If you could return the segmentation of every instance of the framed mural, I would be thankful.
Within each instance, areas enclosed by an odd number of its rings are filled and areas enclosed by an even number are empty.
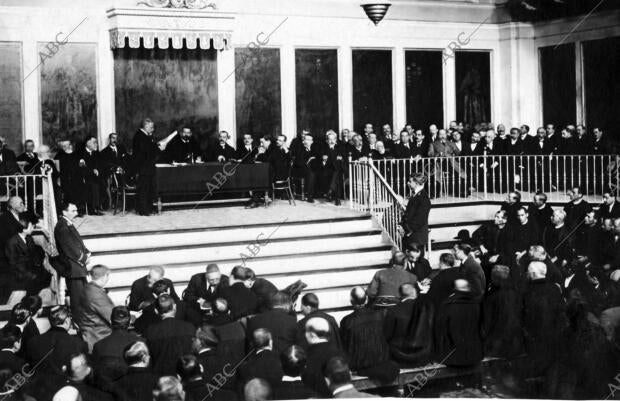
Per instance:
[[[392,127],[393,113],[392,84],[392,56],[390,50],[352,50],[353,78],[353,106],[354,128],[358,133],[363,134],[365,123],[372,123],[375,133],[381,134],[381,126],[387,123]]]
[[[491,122],[490,70],[490,53],[485,51],[455,51],[456,89],[456,102],[457,120],[464,123],[464,125],[473,128],[477,124],[484,122]]]
[[[556,46],[543,47],[539,49],[539,58],[541,86],[542,90],[543,122],[545,124],[550,123],[555,125],[557,134],[561,131],[560,127],[575,123],[576,115],[576,86],[575,63],[575,47],[573,43]]]
[[[22,72],[22,55],[21,44],[17,43],[1,42],[0,48],[0,135],[4,137],[6,142],[6,146],[18,154],[22,151],[23,139],[22,87],[23,89]]]
[[[435,124],[439,127],[444,127],[443,114],[443,64],[441,51],[410,50],[405,52],[406,94],[406,103],[407,123],[412,124],[413,127],[422,129],[426,133],[430,124]],[[401,129],[404,127],[397,127],[395,129]]]

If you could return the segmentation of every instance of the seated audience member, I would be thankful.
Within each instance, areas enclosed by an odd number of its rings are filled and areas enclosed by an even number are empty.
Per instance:
[[[316,193],[315,192],[316,179],[319,161],[319,156],[314,143],[312,135],[308,134],[303,137],[303,145],[293,157],[294,174],[295,176],[304,178],[307,191],[307,201],[313,204]]]
[[[206,272],[194,274],[191,278],[186,289],[183,294],[183,300],[196,309],[211,309],[212,305],[216,298],[221,297],[222,289],[228,286],[228,276],[222,275],[217,264],[209,264],[206,268]]]
[[[95,215],[99,216],[103,215],[100,210],[101,206],[100,189],[102,186],[102,180],[104,175],[103,168],[98,150],[97,138],[91,136],[87,138],[84,146],[84,150],[78,155],[78,163],[81,170],[81,176],[84,183],[84,187],[87,207],[89,215]]]
[[[193,137],[191,129],[188,127],[183,127],[180,133],[170,140],[170,141],[166,147],[164,154],[164,160],[170,163],[188,163],[201,162],[202,160],[200,146],[197,140]]]
[[[460,265],[459,269],[464,278],[470,283],[472,291],[472,295],[476,297],[481,297],[484,293],[486,289],[486,278],[483,270],[479,262],[475,258],[470,244],[460,243],[454,246],[454,254],[456,259],[460,261]]]
[[[60,305],[54,307],[50,310],[49,321],[51,328],[46,332],[30,340],[27,345],[27,352],[26,359],[32,365],[42,361],[38,367],[37,372],[37,377],[41,377],[40,383],[47,386],[41,390],[49,390],[50,386],[54,387],[58,378],[63,376],[62,364],[73,354],[77,352],[88,353],[88,346],[79,336],[69,334],[69,330],[73,328],[73,323],[67,307]],[[43,394],[49,394],[49,391]]]
[[[135,320],[134,325],[135,330],[139,333],[145,333],[148,327],[155,323],[161,321],[160,316],[156,308],[156,303],[152,303],[142,309],[142,314]],[[181,320],[188,321],[193,324],[199,324],[202,320],[201,314],[194,308],[187,307],[185,303],[175,300],[176,308],[175,317]],[[169,295],[174,299],[171,294],[172,288],[170,287],[171,281],[159,280],[152,285],[151,291],[156,300],[160,295],[165,294]]]
[[[307,355],[304,349],[296,345],[292,345],[279,355],[284,376],[280,383],[273,388],[275,400],[288,400],[316,398],[316,394],[301,382],[301,375],[305,367]]]
[[[532,204],[528,205],[528,210],[529,218],[535,222],[542,232],[547,226],[551,225],[551,218],[553,214],[553,209],[547,202],[547,195],[541,192],[537,192],[534,196]]]
[[[237,398],[235,392],[222,388],[214,387],[212,388],[207,386],[207,383],[203,377],[201,364],[197,360],[196,356],[192,355],[184,355],[177,361],[177,375],[181,380],[186,397],[185,401],[201,401],[209,399],[220,400],[228,400],[235,401]]]
[[[192,340],[192,346],[193,352],[202,368],[202,373],[205,383],[213,383],[213,378],[225,369],[227,364],[236,365],[243,357],[230,352],[224,347],[220,347],[220,341],[213,326],[203,323],[196,331],[195,335]],[[233,389],[236,381],[236,375],[229,378],[222,386],[228,389]],[[245,353],[245,348],[240,352]]]
[[[446,157],[455,156],[458,150],[455,146],[453,142],[448,141],[447,135],[447,131],[444,129],[439,129],[437,139],[430,144],[428,152],[428,157]]]
[[[290,296],[282,292],[275,293],[271,300],[270,310],[259,314],[249,319],[247,326],[247,333],[251,333],[260,328],[266,329],[271,333],[273,341],[273,348],[277,355],[296,342],[297,326],[297,320],[295,315],[291,313],[292,308]]]
[[[251,355],[239,369],[239,379],[243,384],[255,378],[260,378],[265,380],[273,387],[281,382],[283,374],[279,354],[273,351],[273,340],[270,331],[259,327],[252,334],[252,348]]]
[[[479,330],[480,326],[480,307],[479,296],[473,294],[471,284],[465,279],[457,279],[454,284],[455,288],[454,294],[443,303],[437,314],[435,330],[437,353],[437,358],[448,366],[471,366],[479,363],[483,357],[483,348]]]
[[[218,138],[218,143],[210,144],[211,145],[207,148],[205,158],[207,162],[218,162],[223,163],[230,160],[234,160],[236,152],[234,148],[227,143],[229,139],[229,134],[225,131],[220,131]]]
[[[327,144],[322,148],[321,155],[321,159],[319,163],[319,188],[321,193],[326,195],[328,201],[334,200],[337,206],[341,204],[340,198],[343,196],[342,190],[344,169],[344,155],[341,148],[337,146],[337,134],[331,130],[327,132]]]
[[[152,401],[186,401],[185,392],[184,392],[182,384],[178,378],[174,376],[164,376],[159,378],[157,384],[152,392]]]
[[[11,196],[7,203],[7,210],[0,215],[0,274],[8,265],[5,253],[5,248],[8,240],[17,234],[23,228],[19,222],[19,216],[26,210],[23,200],[18,196]]]
[[[124,362],[127,367],[125,373],[119,378],[113,384],[124,397],[129,400],[142,401],[148,401],[152,400],[152,390],[158,382],[158,376],[152,372],[150,365],[151,357],[147,346],[142,340],[138,340],[126,345],[122,352]]]
[[[17,326],[9,324],[0,329],[0,371],[7,369],[13,374],[22,372],[22,369],[26,363],[18,354],[22,343],[22,330]]]
[[[209,323],[215,326],[219,326],[231,323],[233,321],[227,300],[223,298],[217,298],[213,304],[213,313],[208,319]]]
[[[176,311],[176,304],[169,294],[163,294],[158,297],[156,308],[162,320],[150,326],[146,329],[145,335],[152,359],[153,371],[157,374],[163,375],[168,374],[174,374],[175,370],[175,363],[182,355],[191,353],[192,349],[192,339],[195,333],[195,328],[191,323],[181,320],[175,317]]]
[[[510,252],[510,233],[507,224],[507,213],[503,210],[499,210],[495,215],[493,223],[489,224],[484,224],[478,229],[473,232],[472,237],[473,243],[479,247],[483,264],[483,268],[485,275],[490,272],[493,265],[499,263],[512,264],[513,260],[513,256]]]
[[[66,381],[65,385],[73,387],[77,389],[82,400],[93,400],[110,401],[114,400],[113,394],[94,386],[93,370],[88,361],[85,353],[73,352],[67,359],[65,363],[62,367],[63,372],[65,373]]]
[[[568,194],[570,198],[570,202],[567,203],[564,208],[564,212],[566,213],[566,224],[569,229],[573,229],[584,220],[585,216],[592,208],[592,207],[587,201],[583,199],[583,193],[580,187],[576,186],[569,191]]]
[[[290,176],[291,160],[291,154],[286,145],[286,135],[277,135],[275,146],[271,144],[271,136],[267,135],[261,139],[261,145],[258,149],[255,159],[257,163],[269,163],[270,167],[270,182],[286,180]],[[252,200],[246,206],[246,208],[255,208],[263,201],[267,202],[269,200],[261,198],[261,191],[251,191]]]
[[[370,154],[370,150],[367,145],[363,142],[362,136],[354,132],[351,132],[352,138],[352,145],[348,149],[349,155],[353,161],[366,160],[369,154]]]
[[[565,324],[565,306],[560,288],[546,279],[547,268],[544,262],[534,261],[529,264],[527,272],[529,283],[526,291],[523,296],[523,328],[526,352],[527,352],[532,375],[540,375],[545,374],[555,361],[559,352],[560,336],[561,331]]]
[[[20,170],[16,159],[15,153],[10,149],[5,146],[5,141],[4,137],[0,136],[0,176],[20,174]],[[6,186],[0,186],[0,195],[6,195]]]
[[[214,330],[219,341],[217,349],[218,354],[227,356],[228,360],[232,359],[236,361],[242,360],[244,356],[246,356],[246,322],[228,320],[228,322],[219,324],[218,325],[216,317],[211,324],[214,326]],[[220,300],[224,302],[226,300]],[[216,304],[220,301],[219,299]]]
[[[125,374],[127,370],[127,365],[124,359],[124,351],[127,346],[141,340],[137,334],[128,331],[130,323],[130,314],[128,309],[123,306],[117,306],[112,309],[111,316],[111,324],[112,332],[107,336],[96,342],[93,347],[92,359],[96,369],[102,376],[112,380],[116,380]]]
[[[610,241],[608,245],[611,248],[608,250],[609,262],[602,266],[604,270],[616,269],[620,268],[620,218],[618,218],[613,220],[613,231],[609,234],[611,234]]]
[[[402,129],[400,133],[400,139],[399,143],[394,146],[392,150],[393,155],[397,159],[409,159],[416,156],[413,153],[413,147],[410,141],[410,134],[406,129]],[[421,156],[426,158],[427,154],[426,153]]]
[[[254,378],[246,383],[243,390],[244,398],[245,401],[262,401],[271,400],[273,397],[273,393],[271,387],[267,381],[263,379],[258,378]]]
[[[37,153],[35,151],[35,144],[33,140],[26,140],[24,143],[24,151],[21,155],[16,158],[16,161],[26,163],[23,167],[24,173],[29,174],[36,174],[37,168],[40,164]]]
[[[524,253],[533,245],[539,245],[542,243],[541,238],[541,234],[538,227],[534,221],[529,218],[529,215],[525,207],[520,207],[517,212],[518,223],[511,227],[510,228],[512,232],[511,250],[513,254],[520,254]]]
[[[252,133],[244,133],[242,136],[242,144],[236,148],[236,161],[243,163],[252,163],[254,162],[258,152],[258,148],[252,144],[254,139]]]
[[[431,301],[425,297],[420,297],[415,286],[411,284],[403,284],[399,289],[401,297],[400,303],[388,309],[383,326],[385,337],[388,343],[391,358],[403,367],[410,367],[421,366],[431,361],[432,354],[433,340],[434,307]]]
[[[405,270],[415,275],[418,281],[421,281],[427,278],[431,275],[432,271],[430,264],[427,259],[422,256],[423,248],[422,246],[416,243],[411,243],[407,246],[406,251]]]
[[[529,264],[534,261],[539,261],[544,263],[547,268],[546,279],[548,282],[561,284],[564,278],[564,275],[551,259],[543,246],[538,245],[531,246],[527,254],[518,260],[519,265],[518,268],[511,269],[511,281],[522,289],[527,285],[527,272]]]
[[[571,230],[565,223],[566,216],[566,212],[562,210],[554,210],[552,217],[552,225],[547,227],[543,235],[542,244],[554,263],[555,263],[560,267],[564,266],[572,259],[574,250],[574,243],[575,235],[569,235]]]
[[[509,193],[507,198],[505,202],[501,206],[501,210],[504,210],[506,212],[507,220],[507,225],[512,226],[518,224],[518,218],[517,214],[518,210],[522,207],[521,200],[521,196],[520,192],[514,191]]]
[[[358,374],[383,383],[391,383],[396,377],[399,371],[398,366],[390,360],[390,353],[383,329],[383,311],[366,307],[367,298],[365,290],[361,287],[355,287],[351,290],[350,301],[355,311],[342,319],[340,333],[342,340],[344,352],[348,355],[351,367]]]
[[[375,396],[362,392],[356,390],[352,383],[351,372],[345,358],[341,356],[336,356],[328,360],[324,369],[324,378],[328,388],[333,398],[373,398]]]
[[[401,284],[408,283],[415,284],[418,278],[413,274],[405,270],[405,263],[406,257],[403,252],[398,251],[393,254],[391,263],[392,267],[379,270],[375,274],[368,287],[367,293],[371,303],[378,305],[391,305],[397,303],[399,295],[398,290]]]
[[[180,300],[174,288],[172,281],[164,277],[164,268],[160,266],[154,266],[149,269],[148,274],[133,282],[130,293],[128,306],[131,311],[139,311],[152,304],[156,301],[157,297],[153,292],[152,288],[154,283],[161,280],[167,282],[170,289],[170,294],[176,302]]]
[[[91,350],[94,344],[112,333],[111,321],[111,317],[114,304],[107,294],[105,287],[109,280],[109,270],[106,266],[100,265],[96,265],[90,271],[91,281],[85,284],[79,306],[73,313],[75,321],[81,329],[83,337]]]
[[[506,266],[498,265],[493,268],[491,275],[491,286],[482,303],[482,316],[481,331],[484,343],[484,356],[506,358],[513,358],[523,353],[523,336],[521,326],[521,306],[520,297],[516,287],[510,276],[510,269]]]
[[[323,369],[325,365],[331,358],[345,355],[333,343],[328,342],[329,324],[325,319],[319,318],[311,318],[306,323],[306,338],[309,345],[307,352],[307,358],[306,367],[302,374],[302,382],[309,388],[317,393],[322,399],[332,395],[327,386],[323,374]]]
[[[251,290],[246,287],[245,282],[247,278],[247,273],[245,267],[241,266],[235,266],[232,270],[230,275],[229,286],[222,289],[221,294],[228,304],[232,319],[235,320],[255,314],[257,307],[257,300],[256,296]]]
[[[48,287],[50,283],[51,274],[44,268],[43,264],[45,253],[43,249],[35,243],[32,237],[34,230],[34,226],[39,219],[31,213],[24,212],[19,214],[19,224],[18,233],[9,239],[5,246],[5,253],[8,261],[8,265],[12,276],[11,279],[13,289],[17,290],[26,289],[26,295],[36,295],[44,288]]]
[[[451,253],[441,253],[439,260],[439,266],[437,274],[432,279],[427,292],[427,296],[434,306],[435,312],[437,312],[440,306],[454,291],[454,281],[462,276],[458,267],[455,267],[455,256]]]
[[[103,171],[102,172],[106,177],[114,173],[124,174],[128,171],[129,157],[130,157],[124,145],[118,141],[118,133],[110,133],[108,137],[108,146],[101,150],[100,154]]]
[[[597,219],[595,210],[592,210],[586,214],[584,221],[584,225],[579,236],[575,242],[575,252],[578,257],[587,257],[589,262],[599,267],[603,265],[603,251],[602,244],[603,242],[601,225]]]
[[[616,200],[614,193],[610,191],[606,191],[603,196],[603,204],[599,207],[598,214],[598,218],[602,220],[608,218],[613,219],[620,218],[620,204]]]
[[[246,268],[247,278],[245,282],[246,286],[253,291],[257,298],[258,313],[268,311],[271,298],[278,291],[277,287],[267,279],[260,277],[256,277],[255,273],[251,268]]]
[[[305,338],[305,323],[311,318],[316,317],[320,317],[328,321],[330,327],[329,340],[335,344],[338,348],[342,348],[341,340],[339,334],[339,326],[333,316],[319,310],[319,298],[313,293],[306,293],[301,299],[301,312],[304,316],[298,323],[297,340],[296,344],[307,350],[308,344]]]
[[[8,325],[13,325],[17,327],[21,330],[21,346],[18,352],[19,357],[24,357],[26,354],[26,346],[30,339],[31,339],[41,334],[33,318],[32,312],[29,308],[32,301],[28,301],[29,296],[22,301],[23,302],[18,303],[12,308],[8,323]],[[40,299],[40,297],[36,296],[30,296]]]

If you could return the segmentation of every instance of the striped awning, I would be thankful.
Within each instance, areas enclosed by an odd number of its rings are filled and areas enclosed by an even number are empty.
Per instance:
[[[152,49],[156,47],[162,49],[167,49],[171,46],[175,49],[180,49],[184,48],[191,49],[208,49],[227,50],[231,48],[231,33],[227,32],[203,31],[181,31],[177,30],[171,31],[159,30],[155,31],[139,30],[111,29],[110,32],[110,44],[112,49],[128,47],[131,48],[142,48]]]

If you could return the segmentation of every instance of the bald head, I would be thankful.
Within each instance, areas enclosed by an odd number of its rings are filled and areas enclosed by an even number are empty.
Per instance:
[[[454,281],[454,286],[456,291],[463,292],[471,292],[471,286],[468,280],[464,279],[458,279]]]
[[[542,279],[546,278],[547,271],[547,267],[545,263],[540,261],[532,261],[528,266],[527,274],[529,279],[532,280]]]
[[[357,286],[351,290],[350,295],[350,300],[352,305],[355,306],[364,306],[367,300],[367,296],[366,292],[363,287]]]
[[[305,329],[305,335],[308,343],[312,345],[317,343],[326,342],[328,338],[329,330],[329,324],[325,318],[315,317],[310,319],[306,322]]]
[[[15,213],[20,213],[24,212],[25,208],[23,200],[18,196],[14,196],[10,198],[9,197],[8,205],[10,210]]]

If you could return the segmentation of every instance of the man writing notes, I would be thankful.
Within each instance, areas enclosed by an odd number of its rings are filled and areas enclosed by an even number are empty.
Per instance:
[[[428,195],[424,188],[426,177],[421,173],[416,173],[408,177],[407,185],[413,193],[409,199],[406,209],[399,227],[399,232],[403,238],[403,246],[414,243],[425,245],[428,241],[428,217],[430,212],[431,206],[430,200]]]

